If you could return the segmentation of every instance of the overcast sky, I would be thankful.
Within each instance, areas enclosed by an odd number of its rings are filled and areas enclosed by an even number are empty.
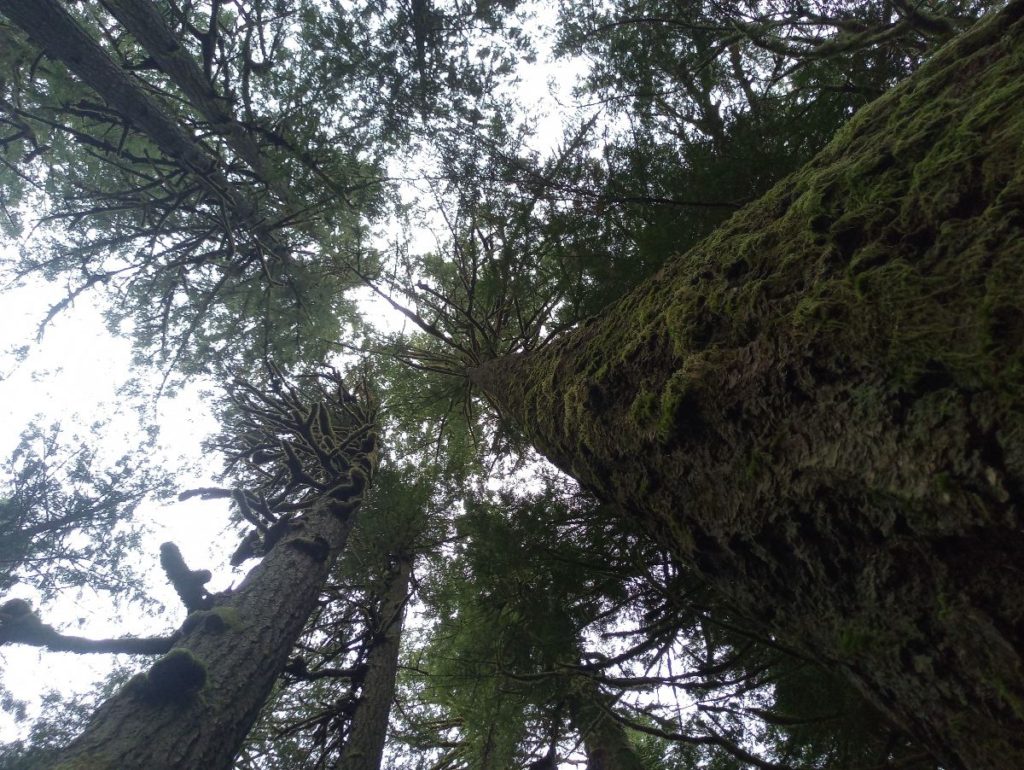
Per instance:
[[[69,434],[79,432],[118,455],[139,442],[136,413],[120,405],[117,391],[132,375],[130,341],[108,334],[94,295],[87,293],[54,320],[39,343],[35,341],[37,327],[49,307],[64,296],[64,286],[37,282],[3,292],[0,331],[0,458],[9,456],[24,428],[36,419],[44,425],[59,421]],[[165,633],[176,627],[186,614],[158,566],[158,545],[170,539],[179,544],[190,567],[211,569],[216,574],[209,587],[216,592],[243,578],[244,571],[226,566],[238,538],[229,533],[226,501],[144,502],[137,513],[149,531],[138,560],[148,571],[147,593],[167,605],[163,615],[146,615],[129,606],[120,618],[108,598],[87,592],[67,591],[57,602],[43,606],[43,620],[66,632],[92,637]],[[66,693],[91,691],[121,656],[54,653],[19,645],[0,646],[0,677],[12,694],[29,702],[30,714],[36,712],[41,694],[51,687]],[[162,398],[157,407],[161,457],[168,467],[185,469],[177,481],[178,490],[210,484],[219,462],[201,456],[200,444],[217,425],[202,400],[200,382],[173,398]],[[571,104],[570,90],[584,68],[582,63],[550,65],[546,50],[540,50],[537,64],[521,70],[521,98],[540,120],[537,151],[549,150],[560,142],[566,105]],[[384,326],[394,328],[403,322],[380,301],[364,305],[364,312]],[[9,716],[0,712],[0,742],[26,735],[27,724],[19,730]],[[39,607],[38,596],[23,584],[0,600],[21,596]],[[88,428],[98,417],[112,420],[101,436],[95,436]],[[10,351],[25,344],[32,347],[26,360],[17,363]],[[424,232],[414,234],[417,245],[432,248],[435,238]],[[554,24],[555,9],[549,6],[539,24]],[[12,257],[11,246],[0,243],[0,258]]]
[[[37,344],[36,327],[62,289],[54,285],[29,284],[3,294],[3,324],[0,328],[0,457],[9,457],[23,429],[35,420],[44,425],[59,422],[68,441],[77,433],[115,457],[142,441],[136,412],[120,406],[117,391],[130,377],[130,342],[110,336],[88,294],[59,316]],[[88,592],[66,591],[58,602],[44,605],[43,620],[75,634],[98,637],[159,632],[173,628],[185,613],[157,567],[158,545],[168,539],[181,543],[186,558],[205,567],[225,564],[224,550],[230,548],[221,535],[227,523],[225,503],[192,501],[162,505],[149,501],[137,511],[149,531],[138,562],[148,569],[150,594],[167,605],[169,615],[153,618],[127,607],[123,618],[116,616],[108,598]],[[27,698],[33,706],[45,688],[87,691],[111,668],[113,656],[54,653],[19,645],[0,647],[3,683],[16,697]],[[186,469],[189,464],[200,466],[199,442],[217,426],[198,394],[198,387],[190,387],[179,398],[162,400],[157,407],[161,433],[159,455],[167,466],[186,468],[180,480],[183,488],[210,480]],[[22,597],[39,606],[38,598],[28,586],[20,585],[4,598]],[[9,740],[15,735],[11,718],[0,713],[0,739]],[[10,349],[31,344],[30,356],[18,364],[9,353]],[[111,421],[98,436],[88,426],[102,417]]]

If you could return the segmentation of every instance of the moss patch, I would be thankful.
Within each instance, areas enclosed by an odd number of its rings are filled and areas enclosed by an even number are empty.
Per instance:
[[[181,629],[183,634],[188,634],[200,628],[211,633],[220,633],[231,628],[238,628],[241,624],[241,619],[237,609],[230,607],[216,607],[210,610],[203,610],[190,613],[184,622]]]
[[[197,695],[206,684],[207,676],[206,666],[188,650],[183,648],[175,648],[154,663],[147,675],[146,696],[158,701],[180,701],[187,700]]]

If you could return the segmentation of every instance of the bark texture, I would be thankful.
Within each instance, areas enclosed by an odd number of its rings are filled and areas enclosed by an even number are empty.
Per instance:
[[[339,374],[323,375],[332,394],[321,384],[322,399],[307,405],[296,390],[279,380],[280,372],[271,366],[272,379],[264,391],[238,379],[230,398],[238,412],[229,463],[237,470],[246,463],[259,472],[246,477],[255,490],[201,490],[204,495],[233,496],[242,513],[260,528],[265,556],[235,591],[202,596],[201,609],[191,612],[174,639],[175,647],[98,708],[86,730],[57,758],[56,770],[226,770],[258,715],[317,602],[335,559],[346,545],[356,510],[374,469],[378,451],[372,410],[344,389]],[[209,573],[188,570],[174,546],[166,543],[161,554],[178,589],[187,575],[205,583]]]
[[[176,643],[176,647],[164,661],[184,649],[205,672],[205,681],[197,692],[154,692],[151,683],[139,676],[99,708],[85,732],[67,750],[55,766],[56,770],[179,770],[183,768],[229,769],[240,744],[250,729],[314,607],[334,558],[343,548],[351,528],[352,515],[339,516],[323,506],[306,517],[304,526],[285,536],[226,600],[218,601],[212,611],[191,614],[185,626],[194,625]],[[303,545],[320,538],[331,547],[327,559]]]
[[[727,602],[769,633],[847,673],[881,709],[930,748],[950,769],[1024,767],[1024,236],[1024,4],[1015,1],[942,49],[911,78],[856,115],[817,158],[600,316],[536,353],[494,361],[468,373],[509,420],[558,466],[647,527],[712,584]]]
[[[606,705],[596,685],[591,682],[586,682],[581,692],[569,702],[570,721],[582,740],[587,762],[586,770],[643,770],[643,765],[627,735],[624,727],[609,714],[610,704]]]
[[[409,593],[413,562],[411,555],[402,555],[398,559],[379,606],[378,624],[373,642],[366,659],[367,671],[362,686],[358,705],[352,717],[351,728],[340,759],[335,766],[335,770],[378,770],[381,766],[391,709],[395,695],[399,653],[406,606]]]

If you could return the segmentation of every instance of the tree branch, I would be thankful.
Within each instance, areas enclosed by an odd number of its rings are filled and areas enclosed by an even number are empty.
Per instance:
[[[174,642],[174,637],[125,637],[113,639],[93,639],[62,634],[51,626],[42,622],[38,614],[32,610],[28,603],[20,599],[12,599],[0,606],[0,646],[7,644],[22,644],[45,648],[50,650],[80,653],[116,653],[146,655],[160,655],[170,651]]]

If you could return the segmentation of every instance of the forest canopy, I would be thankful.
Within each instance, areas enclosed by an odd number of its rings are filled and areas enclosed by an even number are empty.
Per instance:
[[[950,0],[533,3],[514,0],[0,0],[0,219],[5,293],[45,284],[60,294],[38,308],[38,345],[78,305],[99,308],[112,335],[131,341],[135,382],[116,410],[139,409],[133,445],[114,456],[98,447],[100,413],[89,437],[41,422],[27,426],[0,475],[0,643],[110,658],[111,672],[86,699],[50,695],[37,716],[1,687],[0,704],[23,728],[0,752],[2,768],[421,768],[1002,769],[1024,764],[1024,408],[1024,158],[1024,5]],[[156,405],[199,386],[220,428],[201,445],[209,482],[187,488],[157,456]],[[197,564],[184,542],[147,546],[147,501],[194,500],[226,512],[224,564]],[[154,601],[143,581],[153,567],[173,589],[179,612],[149,618],[147,634],[99,638],[61,614],[61,598],[81,591],[109,593],[122,612],[146,613]]]

